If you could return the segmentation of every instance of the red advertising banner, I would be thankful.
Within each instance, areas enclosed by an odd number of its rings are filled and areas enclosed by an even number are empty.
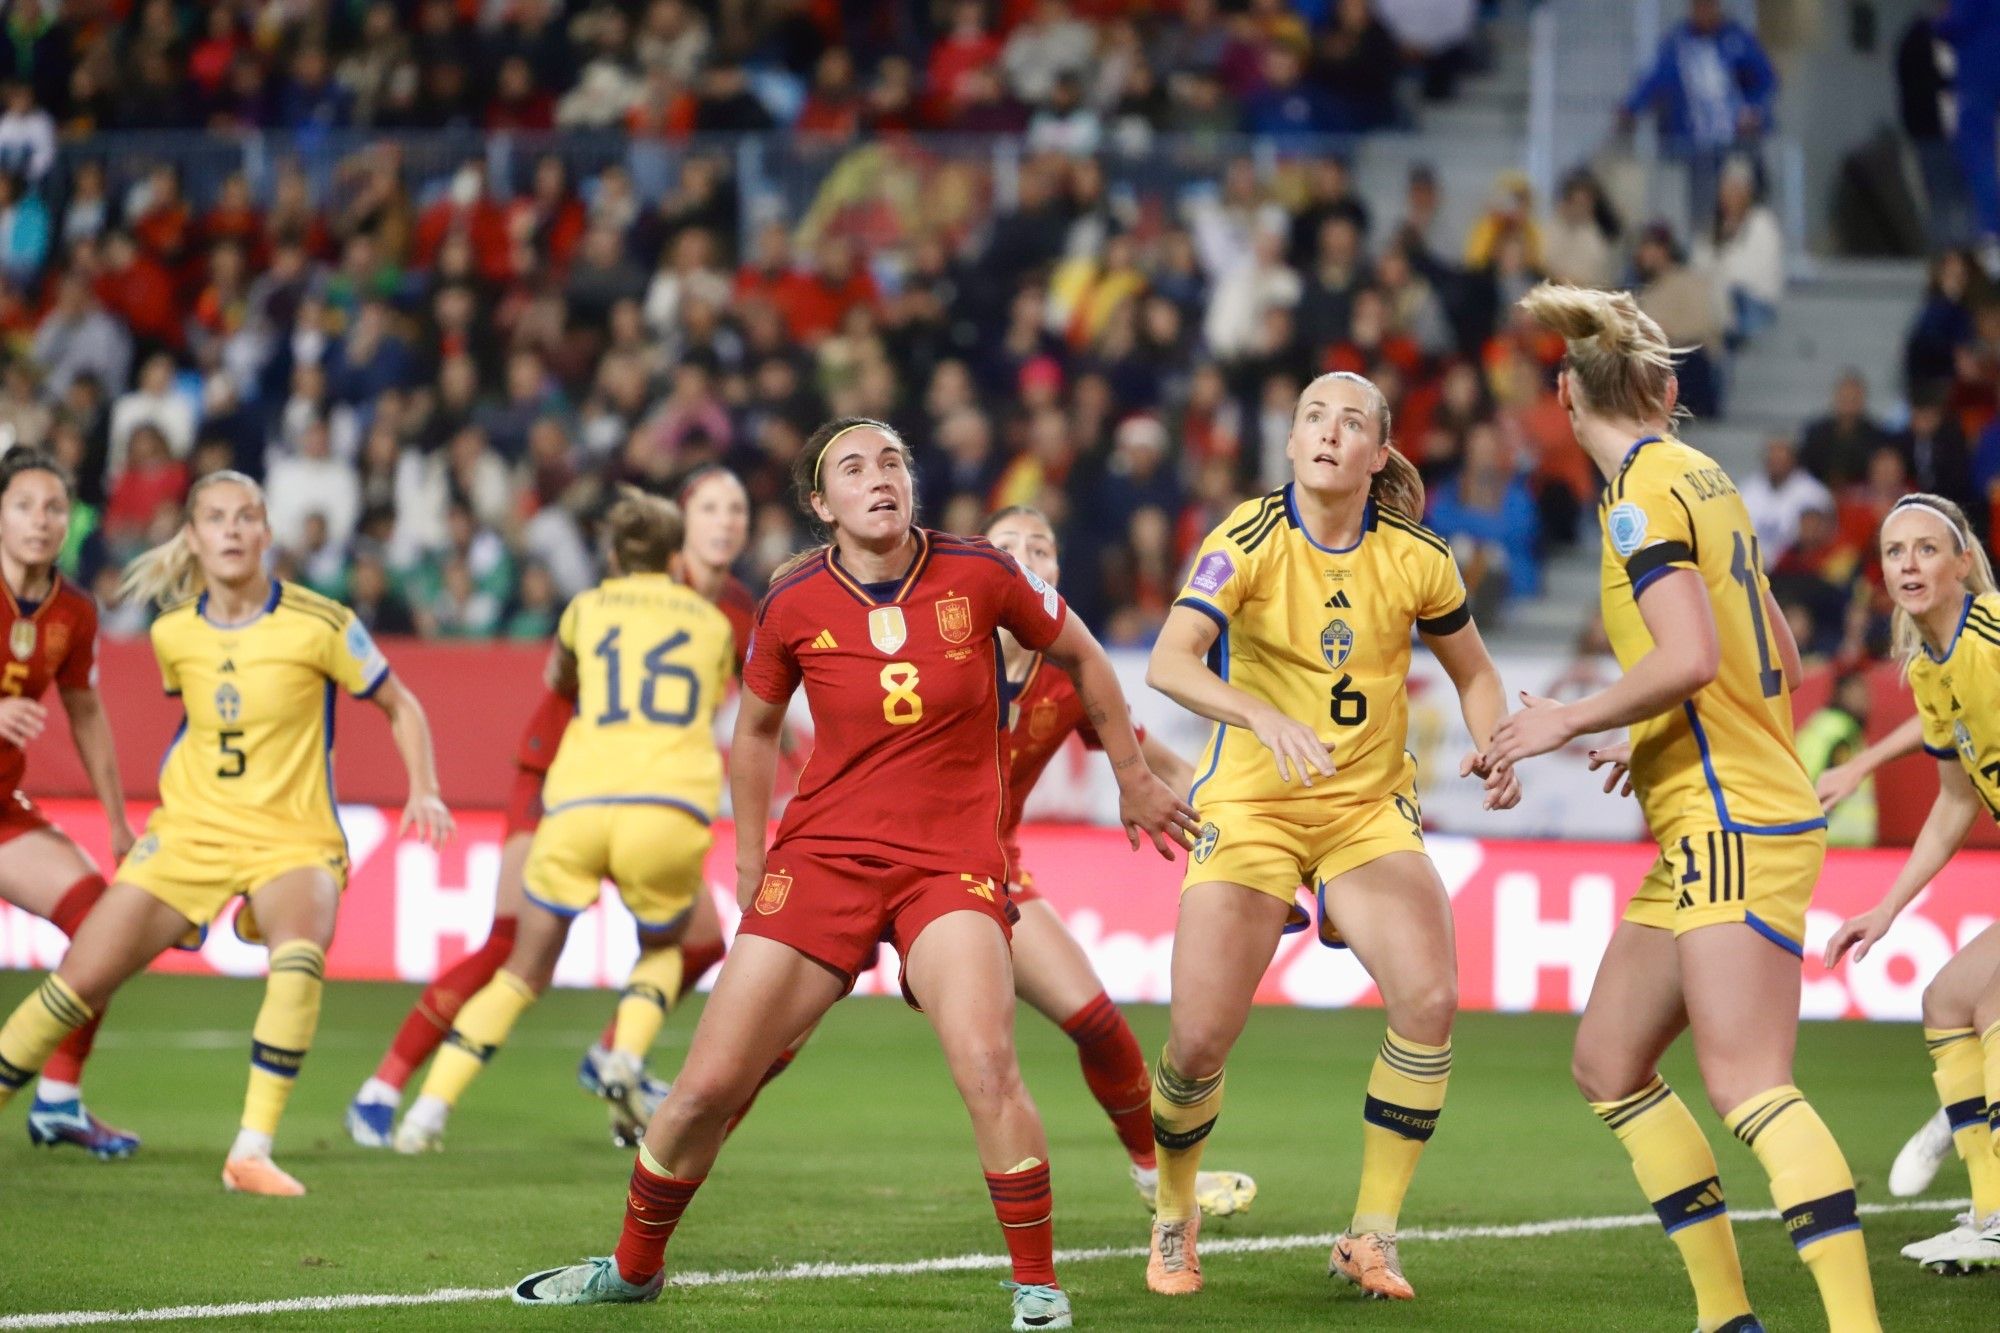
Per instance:
[[[1461,1003],[1467,1010],[1578,1010],[1619,913],[1653,858],[1648,845],[1509,841],[1433,836],[1430,852],[1453,899],[1458,931]],[[504,824],[495,812],[463,813],[459,838],[442,852],[393,838],[395,811],[351,805],[342,809],[354,866],[329,964],[329,975],[351,979],[424,981],[484,940],[489,923]],[[1811,913],[1802,1010],[1807,1017],[1915,1020],[1923,987],[1954,951],[1994,921],[2000,852],[1962,853],[1866,960],[1829,973],[1814,960],[1818,948],[1844,916],[1873,905],[1902,862],[1899,851],[1833,852]],[[1030,825],[1023,830],[1024,853],[1038,886],[1085,948],[1114,1000],[1163,1001],[1169,997],[1169,965],[1181,864],[1164,862],[1150,847],[1134,854],[1119,831],[1073,825]],[[1257,995],[1262,1003],[1333,1007],[1379,1002],[1369,980],[1348,952],[1321,947],[1310,932],[1286,937]],[[630,919],[608,889],[599,906],[579,917],[556,974],[559,985],[620,986],[636,953]],[[46,968],[58,961],[66,942],[52,926],[12,907],[0,906],[0,968]],[[238,941],[224,920],[196,953],[169,952],[161,970],[230,975],[261,974],[265,951]],[[103,863],[107,841],[101,812],[91,803],[51,800],[45,809]],[[728,931],[734,929],[733,834],[723,823],[708,861],[709,885]],[[885,948],[883,964],[859,980],[857,994],[896,994],[896,960]]]

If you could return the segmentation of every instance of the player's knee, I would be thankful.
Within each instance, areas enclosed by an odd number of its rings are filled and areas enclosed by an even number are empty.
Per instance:
[[[1443,1045],[1448,1041],[1458,1006],[1457,986],[1454,978],[1445,977],[1400,998],[1390,1014],[1390,1024],[1397,1034],[1409,1040],[1430,1045]]]
[[[1176,1072],[1189,1079],[1206,1079],[1223,1068],[1233,1044],[1233,1034],[1224,1027],[1197,1021],[1179,1024],[1172,1029],[1168,1046],[1168,1056]]]
[[[1977,1021],[1978,1005],[1969,1012],[1964,998],[1951,983],[1950,975],[1942,973],[1925,986],[1922,997],[1921,1008],[1924,1025],[1934,1028],[1952,1028],[1966,1026],[1969,1021]],[[1990,1003],[2000,1008],[2000,996],[1995,996]]]
[[[112,998],[117,988],[118,980],[101,969],[90,967],[87,960],[77,960],[72,967],[73,952],[71,957],[65,959],[63,965],[56,970],[56,975],[94,1012],[101,1013]]]
[[[1573,1081],[1587,1102],[1600,1103],[1617,1101],[1636,1091],[1653,1076],[1651,1068],[1640,1069],[1631,1062],[1608,1052],[1600,1051],[1580,1042],[1573,1050],[1571,1070]]]
[[[678,1130],[711,1122],[719,1124],[727,1121],[748,1097],[748,1090],[738,1085],[742,1082],[726,1077],[728,1071],[692,1072],[684,1070],[682,1076],[676,1079],[667,1098],[656,1114]]]
[[[1025,1095],[1025,1086],[1020,1075],[1016,1053],[1010,1043],[980,1043],[954,1054],[951,1064],[954,1080],[968,1109],[975,1117],[996,1112],[1019,1101]]]

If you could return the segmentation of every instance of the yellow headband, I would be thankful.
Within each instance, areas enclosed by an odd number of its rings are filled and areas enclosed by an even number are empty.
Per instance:
[[[815,461],[813,476],[814,490],[820,489],[822,470],[825,456],[832,445],[846,434],[859,429],[875,427],[876,423],[870,422],[861,422],[843,428],[837,431],[823,444]]]

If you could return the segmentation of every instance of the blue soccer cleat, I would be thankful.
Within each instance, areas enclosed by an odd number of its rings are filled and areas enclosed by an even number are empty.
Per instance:
[[[1054,1286],[1005,1282],[1000,1284],[1012,1290],[1013,1319],[1011,1327],[1018,1333],[1027,1333],[1031,1330],[1067,1329],[1072,1327],[1072,1310],[1066,1293]]]
[[[664,1285],[664,1272],[657,1273],[645,1284],[635,1284],[625,1281],[619,1273],[615,1260],[609,1257],[593,1257],[581,1264],[534,1273],[524,1278],[512,1290],[512,1300],[518,1304],[579,1305],[650,1302],[657,1299]]]
[[[378,1101],[366,1101],[358,1096],[347,1109],[344,1124],[350,1139],[359,1146],[369,1148],[388,1148],[392,1141],[396,1105]]]
[[[80,1099],[50,1102],[37,1097],[30,1109],[27,1124],[30,1141],[39,1147],[55,1147],[67,1144],[81,1148],[102,1161],[120,1160],[132,1157],[142,1141],[133,1133],[104,1124],[83,1105]]]
[[[585,1050],[577,1070],[577,1079],[580,1087],[590,1096],[604,1098],[606,1085],[602,1066],[612,1053],[605,1047],[594,1043]]]

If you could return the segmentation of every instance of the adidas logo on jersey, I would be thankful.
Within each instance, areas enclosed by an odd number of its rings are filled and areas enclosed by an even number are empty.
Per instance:
[[[811,646],[820,649],[832,649],[837,648],[837,643],[830,630],[822,630],[818,636],[813,640]]]
[[[234,674],[236,670],[232,659],[225,658],[218,669],[219,674]]]
[[[1324,603],[1326,609],[1352,609],[1352,604],[1345,591],[1338,591]]]

